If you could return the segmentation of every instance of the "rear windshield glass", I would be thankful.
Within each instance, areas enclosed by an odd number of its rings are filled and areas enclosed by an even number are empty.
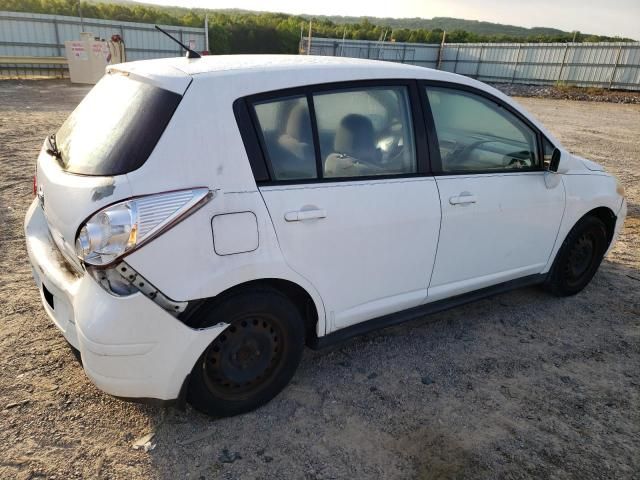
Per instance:
[[[175,93],[116,74],[110,74],[104,76],[89,93],[67,119],[56,134],[56,141],[61,154],[61,163],[64,169],[72,173],[88,175],[116,175],[128,173],[142,166],[151,153],[171,118],[182,97]]]

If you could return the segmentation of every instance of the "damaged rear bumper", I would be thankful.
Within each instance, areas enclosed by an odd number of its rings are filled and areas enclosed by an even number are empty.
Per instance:
[[[39,290],[44,309],[71,345],[79,351],[86,374],[100,389],[114,396],[140,400],[171,401],[180,398],[185,382],[199,356],[209,344],[227,325],[222,325],[199,330],[188,327],[140,292],[125,296],[117,296],[110,293],[88,274],[76,272],[68,264],[50,237],[46,218],[38,202],[34,201],[28,210],[25,221],[25,232],[27,248],[35,282]]]

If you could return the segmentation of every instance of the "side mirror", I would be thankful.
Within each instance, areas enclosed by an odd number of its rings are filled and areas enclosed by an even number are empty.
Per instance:
[[[548,170],[553,172],[557,172],[560,164],[561,154],[560,150],[557,148],[555,148],[552,154],[551,160],[548,167]]]

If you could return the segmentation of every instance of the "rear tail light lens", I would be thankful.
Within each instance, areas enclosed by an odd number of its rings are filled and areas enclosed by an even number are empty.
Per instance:
[[[76,255],[88,265],[106,266],[170,228],[178,222],[195,211],[212,197],[213,193],[205,187],[145,196],[117,203],[95,213],[80,229],[75,242]]]

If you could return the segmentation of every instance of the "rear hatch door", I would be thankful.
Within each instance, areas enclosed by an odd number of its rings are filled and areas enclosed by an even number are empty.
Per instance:
[[[45,141],[37,162],[36,183],[37,193],[48,223],[52,238],[61,251],[76,267],[80,266],[75,254],[75,240],[79,227],[95,212],[106,206],[131,197],[133,193],[126,174],[141,167],[151,155],[170,120],[190,82],[190,77],[182,73],[167,77],[166,86],[162,82],[162,76],[157,74],[145,76],[144,69],[129,74],[124,63],[118,70],[104,76],[66,120],[55,135],[59,155],[52,154],[50,141]]]

